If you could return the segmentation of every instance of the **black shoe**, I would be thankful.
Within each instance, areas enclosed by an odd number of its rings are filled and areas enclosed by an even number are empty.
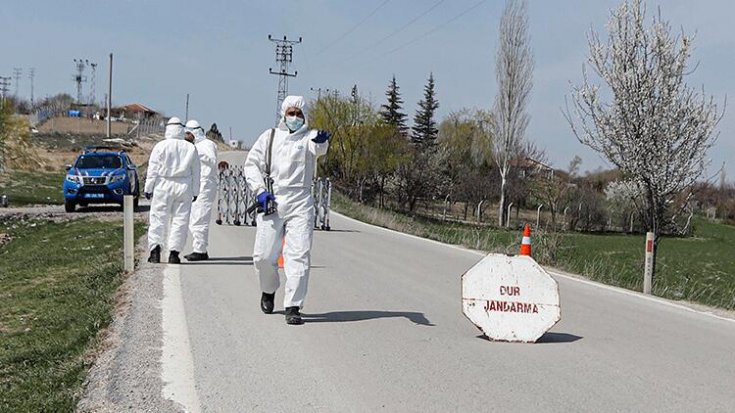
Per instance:
[[[268,314],[272,314],[274,307],[274,303],[275,293],[267,293],[263,292],[261,297],[261,301],[260,306],[263,313]]]
[[[153,263],[160,263],[160,253],[161,249],[160,245],[157,245],[154,249],[150,251],[150,255],[148,259],[148,262]]]
[[[181,262],[180,258],[179,257],[179,252],[177,251],[171,250],[170,253],[168,260],[168,263],[173,264],[180,264]]]
[[[188,261],[197,261],[208,260],[209,258],[208,254],[207,252],[201,253],[197,252],[193,252],[183,257]]]
[[[292,325],[300,325],[304,323],[299,310],[299,307],[295,306],[291,307],[286,307],[285,312],[285,319],[287,324]]]

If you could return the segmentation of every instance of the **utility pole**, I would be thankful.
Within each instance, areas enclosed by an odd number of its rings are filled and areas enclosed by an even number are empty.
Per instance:
[[[31,106],[33,109],[34,105],[34,87],[35,67],[34,69],[33,67],[29,69],[30,89],[30,100]]]
[[[90,87],[89,102],[88,102],[90,106],[94,106],[96,103],[96,67],[99,65],[96,63],[90,63],[92,70],[91,78],[90,83]]]
[[[15,89],[14,96],[17,98],[19,95],[19,85],[20,79],[22,75],[22,68],[16,68],[18,67],[14,68],[13,69],[13,76],[15,80]]]
[[[73,59],[75,64],[76,72],[73,76],[75,82],[77,87],[77,104],[81,105],[83,97],[82,96],[82,83],[87,81],[86,77],[83,74],[85,68],[90,62],[86,59]]]
[[[189,93],[187,93],[186,96],[186,101],[185,118],[185,123],[188,122],[189,104]]]
[[[4,105],[6,95],[9,90],[10,81],[12,78],[10,77],[0,76],[0,100]]]
[[[322,87],[316,88],[310,87],[310,90],[316,92],[317,92],[317,100],[320,100],[321,98],[322,91],[323,91],[328,95],[331,91],[331,89],[327,88],[320,88]]]
[[[106,137],[109,138],[111,137],[111,119],[110,121],[111,113],[112,87],[113,60],[113,55],[111,52],[109,55],[109,69],[108,88],[108,92],[106,101],[107,105],[106,112]]]
[[[268,39],[276,44],[276,63],[280,65],[279,71],[273,71],[273,69],[269,67],[269,73],[279,76],[278,92],[277,97],[276,120],[276,126],[280,119],[280,108],[281,104],[287,95],[288,89],[288,77],[296,77],[298,72],[290,73],[288,72],[289,66],[292,62],[293,45],[303,42],[301,37],[299,37],[298,41],[288,40],[286,36],[281,39],[274,39],[269,33]]]

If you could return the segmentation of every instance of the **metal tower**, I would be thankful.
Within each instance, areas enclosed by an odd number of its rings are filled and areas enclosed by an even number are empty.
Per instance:
[[[11,77],[8,77],[0,76],[0,97],[2,104],[3,102],[4,104],[6,95],[9,90],[10,83]]]
[[[288,40],[286,36],[281,39],[275,39],[270,35],[268,35],[268,39],[276,44],[276,63],[280,65],[280,71],[275,71],[271,68],[269,68],[269,73],[280,76],[279,77],[276,112],[276,126],[281,118],[280,109],[281,104],[287,95],[288,89],[288,77],[296,77],[298,72],[290,73],[288,72],[289,66],[292,62],[293,45],[303,42],[301,37],[299,37],[298,41]]]
[[[30,99],[31,107],[34,107],[34,87],[35,67],[34,69],[33,67],[29,69],[30,89]]]
[[[15,87],[14,96],[17,98],[19,94],[19,89],[20,79],[22,75],[22,68],[16,68],[18,67],[14,68],[13,69],[13,75],[15,82]]]
[[[96,105],[96,67],[99,65],[96,63],[90,63],[91,69],[92,69],[90,83],[89,105],[92,106]]]
[[[87,81],[87,78],[83,74],[85,68],[90,62],[86,59],[73,59],[75,64],[76,70],[77,71],[73,78],[77,86],[77,104],[82,104],[82,83]]]

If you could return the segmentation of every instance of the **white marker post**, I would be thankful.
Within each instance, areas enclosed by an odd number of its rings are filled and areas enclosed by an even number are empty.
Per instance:
[[[654,232],[647,232],[646,236],[645,257],[644,274],[643,293],[650,295],[652,290],[652,281],[654,257]]]
[[[124,198],[123,208],[124,216],[124,270],[131,273],[134,269],[134,214],[133,195],[125,195]]]

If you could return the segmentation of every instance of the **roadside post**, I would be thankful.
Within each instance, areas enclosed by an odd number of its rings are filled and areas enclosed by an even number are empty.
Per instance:
[[[464,315],[491,340],[532,343],[536,341],[561,319],[559,291],[557,282],[529,256],[513,256],[501,254],[489,254],[462,276],[462,307]]]
[[[124,270],[131,273],[134,269],[134,214],[133,195],[124,195],[124,202],[123,210],[124,214]]]
[[[654,232],[647,232],[646,236],[645,255],[644,275],[643,292],[645,294],[651,294],[652,290],[653,261],[654,241]]]

